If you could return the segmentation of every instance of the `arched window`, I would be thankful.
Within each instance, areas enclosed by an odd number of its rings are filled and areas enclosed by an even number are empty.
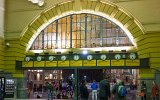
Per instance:
[[[49,49],[56,49],[75,48],[86,48],[105,47],[110,47],[129,46],[133,46],[132,42],[130,40],[124,31],[117,25],[111,21],[103,17],[97,15],[82,13],[84,14],[74,14],[67,16],[64,17],[54,21],[54,22],[49,25],[43,30],[41,32],[35,40],[30,49],[32,50]]]

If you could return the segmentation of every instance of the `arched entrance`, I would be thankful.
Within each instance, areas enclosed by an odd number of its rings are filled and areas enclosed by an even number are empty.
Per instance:
[[[113,47],[120,45],[135,46],[132,48],[132,52],[136,52],[134,48],[136,48],[136,44],[135,40],[137,36],[141,36],[143,33],[141,29],[138,25],[136,20],[132,17],[128,15],[118,7],[112,4],[101,2],[95,1],[97,2],[91,1],[82,1],[78,3],[80,4],[80,9],[75,7],[77,2],[70,2],[58,5],[42,13],[37,19],[32,22],[24,32],[21,39],[22,45],[27,52],[29,51],[29,53],[26,53],[26,58],[24,63],[21,67],[27,68],[31,64],[26,64],[33,60],[31,67],[35,67],[39,68],[40,67],[46,69],[43,67],[62,67],[58,69],[68,66],[70,66],[71,62],[66,60],[70,58],[74,60],[80,58],[85,61],[77,63],[79,64],[72,65],[70,68],[77,66],[76,65],[85,67],[96,66],[96,67],[101,66],[104,68],[107,66],[117,66],[114,68],[118,68],[120,66],[125,66],[127,69],[126,62],[126,57],[130,57],[128,60],[134,59],[136,54],[128,54],[125,50],[124,58],[123,53],[119,53],[122,51],[115,51],[118,53],[113,53],[113,50],[113,48],[110,49],[106,46],[111,47],[108,45],[113,45]],[[115,33],[115,39],[113,39],[114,43],[108,43],[111,41],[104,42],[108,40],[103,36],[103,18],[107,18],[112,21],[117,25]],[[63,30],[63,31],[59,32],[59,27],[63,27],[58,25],[58,19],[61,18],[64,20],[63,17],[69,15],[69,24],[73,24],[68,28],[69,29],[69,39],[62,37],[63,32],[66,32],[65,37],[68,32]],[[81,17],[82,11],[84,14],[83,20],[79,22],[80,24],[77,23],[77,20],[75,23],[76,29],[80,28],[79,33],[83,33],[82,39],[77,33],[79,32],[74,32],[72,25],[74,25],[72,21],[76,20],[71,20],[73,16],[77,17],[78,13]],[[120,42],[119,36],[116,35],[116,31],[118,33],[122,32],[128,34],[123,36],[131,41],[125,43],[119,44]],[[88,25],[87,21],[92,19],[97,18],[99,23],[99,28],[95,26],[95,27],[91,25],[90,29],[91,30],[87,29]],[[74,52],[79,53],[83,51],[78,48],[90,48],[87,49],[90,53],[84,57],[80,55],[73,55]],[[68,49],[67,53],[71,52],[72,56],[68,55],[67,56],[61,52],[57,51],[51,51],[52,49],[56,50],[61,49]],[[47,30],[42,30],[48,26],[56,26],[55,33],[51,28],[51,32],[44,33]],[[37,56],[36,53],[30,53],[31,49],[37,49],[44,52],[40,53],[40,51]],[[100,47],[101,48],[106,48],[99,52],[98,50],[93,52],[91,48],[95,49]],[[108,62],[103,62],[103,64],[97,64],[100,63],[98,60],[106,60],[108,56]],[[93,27],[96,30],[89,35],[90,38],[87,38],[88,34],[87,35],[88,31],[93,31]],[[140,66],[140,60],[135,60],[136,64],[132,66]],[[51,34],[51,39],[47,38],[45,41],[45,35]],[[77,77],[78,70],[75,67],[75,77]],[[86,13],[92,14],[91,17],[87,18]],[[76,95],[78,94],[77,89],[75,89],[75,97],[79,97]],[[54,61],[56,55],[56,62],[58,63],[52,62],[51,64],[50,60]],[[112,23],[110,28],[116,28]],[[51,54],[46,58],[45,58],[48,53]],[[94,13],[97,17],[92,17]],[[55,25],[50,23],[55,21]],[[108,53],[112,53],[111,58]],[[75,83],[77,84],[76,87],[78,86],[76,78]],[[56,35],[60,32],[61,36]],[[49,40],[52,43],[49,46]],[[131,62],[127,61],[130,65],[131,67]],[[37,41],[38,47],[35,46]],[[93,41],[88,40],[93,38]],[[98,37],[95,36],[99,33]],[[107,23],[107,20],[104,21],[104,22]],[[96,22],[95,20],[90,22]],[[98,53],[99,57],[98,55],[93,53]],[[123,61],[119,59],[123,58]],[[67,24],[64,26],[68,27]],[[68,42],[69,45],[65,44]],[[108,25],[106,24],[106,29]],[[112,63],[111,59],[114,61]],[[100,13],[100,17],[98,16]],[[84,19],[84,24],[83,22]],[[59,24],[62,25],[64,24]],[[115,50],[118,48],[114,49]],[[123,50],[125,49],[120,49]],[[30,55],[27,54],[32,54]],[[45,42],[46,41],[46,45]]]

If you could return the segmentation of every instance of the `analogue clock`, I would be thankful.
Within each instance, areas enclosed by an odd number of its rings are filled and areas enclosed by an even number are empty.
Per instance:
[[[40,56],[38,56],[37,59],[37,61],[41,61],[42,57]]]
[[[74,60],[79,60],[79,55],[74,55]]]
[[[115,57],[116,61],[117,60],[121,59],[121,55],[120,54],[116,54]]]
[[[54,61],[52,60],[56,57],[52,56],[49,56],[49,61]]]
[[[26,57],[25,60],[25,61],[29,62],[27,61],[30,61],[30,57]]]
[[[101,60],[106,60],[106,58],[107,56],[103,54],[102,56],[101,54]]]
[[[136,59],[136,54],[134,53],[130,53],[129,58],[132,60]]]
[[[93,56],[92,55],[88,55],[87,58],[88,60],[92,60],[93,58]]]
[[[61,56],[61,60],[63,61],[66,60],[66,56]]]

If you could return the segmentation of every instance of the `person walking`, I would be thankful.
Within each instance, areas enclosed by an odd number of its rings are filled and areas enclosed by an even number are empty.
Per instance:
[[[86,81],[82,80],[80,87],[80,94],[81,100],[88,100],[89,94],[86,84]]]
[[[152,88],[151,92],[152,96],[152,100],[160,100],[158,99],[159,97],[159,88],[155,81],[153,81],[152,84]]]
[[[52,86],[51,82],[49,82],[47,87],[48,89],[48,100],[52,99],[51,100],[53,99],[53,84]]]
[[[110,89],[109,78],[111,77],[107,76],[106,75],[105,79],[101,80],[99,84],[99,88],[100,88],[99,92],[100,100],[109,100],[110,96],[111,96]]]
[[[134,82],[131,82],[128,90],[127,91],[127,96],[128,98],[126,99],[131,100],[136,100],[136,89],[134,84],[132,83]]]
[[[95,80],[94,79],[92,85],[91,83],[92,95],[92,100],[97,100],[97,92],[98,86]]]
[[[141,100],[147,100],[146,95],[147,91],[146,84],[143,80],[141,83],[141,94],[144,94],[142,95],[141,96]]]
[[[120,80],[117,80],[117,83],[114,87],[112,91],[112,92],[114,95],[114,100],[126,100],[126,90],[124,90],[125,94],[124,92],[125,95],[121,95],[123,91],[120,90],[123,88],[125,89],[124,83]]]

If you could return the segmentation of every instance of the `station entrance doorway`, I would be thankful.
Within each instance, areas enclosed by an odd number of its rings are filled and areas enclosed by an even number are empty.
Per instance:
[[[24,70],[24,74],[26,78],[26,86],[29,100],[30,99],[36,99],[38,98],[45,99],[49,97],[49,89],[48,84],[51,84],[53,89],[52,96],[53,99],[71,99],[71,100],[80,98],[80,86],[82,81],[85,81],[86,83],[87,89],[89,93],[89,100],[91,100],[91,85],[94,79],[99,87],[99,81],[103,80],[103,76],[110,75],[110,89],[112,92],[112,89],[116,83],[117,80],[121,80],[126,84],[124,85],[128,86],[131,84],[133,84],[136,88],[138,83],[137,80],[139,76],[139,70],[137,69],[57,69],[51,70],[44,69],[46,70],[37,69],[35,70]]]

